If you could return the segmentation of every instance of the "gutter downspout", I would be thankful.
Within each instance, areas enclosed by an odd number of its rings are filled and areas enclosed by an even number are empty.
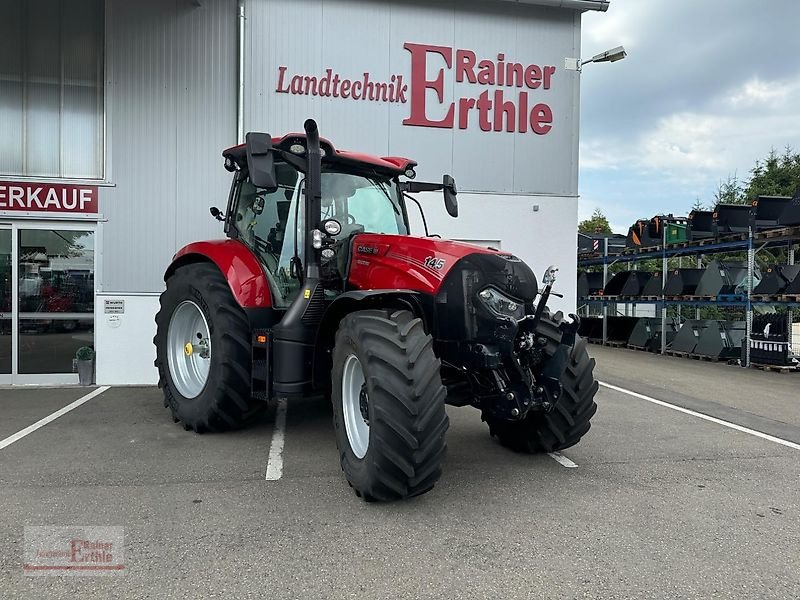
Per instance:
[[[244,143],[244,98],[245,76],[245,25],[246,21],[245,10],[245,0],[238,0],[238,55],[237,60],[238,64],[237,87],[237,140],[239,144]]]

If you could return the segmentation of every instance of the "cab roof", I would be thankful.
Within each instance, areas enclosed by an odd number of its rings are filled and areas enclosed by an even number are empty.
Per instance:
[[[408,158],[394,156],[380,157],[363,153],[335,149],[330,141],[325,138],[320,138],[320,146],[324,150],[323,163],[331,164],[356,169],[366,169],[390,176],[401,175],[408,169],[417,166],[417,162]],[[306,145],[306,135],[302,133],[289,133],[281,137],[272,137],[273,146],[289,152],[292,145],[299,144]],[[223,151],[223,157],[232,159],[241,167],[246,167],[246,151],[245,144],[239,144]]]

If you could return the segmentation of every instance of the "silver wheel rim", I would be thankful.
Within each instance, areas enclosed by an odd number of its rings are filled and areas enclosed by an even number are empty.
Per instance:
[[[366,413],[366,403],[368,399],[366,394],[365,379],[360,361],[354,354],[350,354],[345,360],[342,378],[342,402],[345,427],[351,450],[357,458],[361,459],[366,455],[369,443],[369,425],[363,414],[362,407]]]
[[[204,313],[196,303],[187,300],[181,303],[172,314],[169,325],[167,340],[167,358],[172,381],[179,393],[186,398],[195,398],[202,392],[208,379],[211,361],[211,342],[208,325]]]

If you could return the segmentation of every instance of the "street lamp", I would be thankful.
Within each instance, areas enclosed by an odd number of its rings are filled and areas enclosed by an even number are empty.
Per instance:
[[[623,46],[619,46],[601,53],[600,53],[585,61],[581,61],[578,59],[566,58],[566,68],[570,70],[582,71],[582,66],[589,63],[615,62],[623,59],[628,55]]]

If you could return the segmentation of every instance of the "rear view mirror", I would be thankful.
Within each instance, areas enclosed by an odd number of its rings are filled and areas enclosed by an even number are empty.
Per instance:
[[[458,213],[457,190],[454,178],[446,173],[443,177],[443,190],[445,206],[448,213],[451,217],[458,217]]]
[[[272,151],[272,140],[270,135],[265,133],[250,132],[246,134],[246,148],[247,162],[251,183],[258,188],[264,188],[268,193],[275,192],[278,188]]]

